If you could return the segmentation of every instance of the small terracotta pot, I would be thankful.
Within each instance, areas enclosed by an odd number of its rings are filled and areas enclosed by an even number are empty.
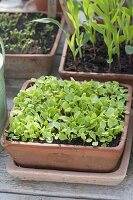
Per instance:
[[[129,74],[110,73],[102,73],[86,72],[80,72],[66,71],[65,68],[65,63],[67,55],[68,45],[66,40],[65,42],[62,55],[60,64],[59,69],[59,74],[62,79],[66,79],[69,80],[72,76],[75,80],[79,81],[88,80],[92,80],[92,79],[103,82],[106,81],[112,80],[117,81],[120,83],[128,84],[133,85],[133,75]]]
[[[19,142],[7,141],[6,137],[2,136],[1,141],[3,146],[17,164],[24,167],[42,168],[53,169],[67,170],[82,171],[87,171],[108,172],[114,170],[118,164],[124,149],[125,143],[127,136],[128,127],[129,121],[129,114],[125,116],[124,127],[122,135],[118,146],[114,147],[95,147],[75,145],[54,144],[25,142]],[[127,108],[129,112],[131,107],[132,87],[127,85],[124,85],[127,89],[128,87],[129,95],[127,103]],[[24,90],[34,83],[32,81],[28,81],[24,83],[22,89]],[[8,123],[6,127],[8,127]]]
[[[57,48],[58,47],[62,32],[60,28],[57,33],[55,41],[51,50],[49,54],[6,54],[5,73],[5,78],[11,78],[15,79],[18,78],[25,79],[29,79],[33,77],[37,78],[43,75],[48,75],[50,72],[54,59]],[[62,26],[64,26],[64,20],[62,17],[61,22]]]
[[[38,11],[43,11],[47,12],[48,10],[48,0],[34,0],[35,3]],[[59,1],[57,1],[57,12],[62,12],[62,11]]]

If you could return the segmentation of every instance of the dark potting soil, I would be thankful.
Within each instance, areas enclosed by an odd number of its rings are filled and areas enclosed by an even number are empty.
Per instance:
[[[75,145],[86,146],[92,146],[91,143],[86,143],[82,141],[84,140],[78,139],[74,139],[76,140],[72,140],[69,144],[68,141],[63,141],[57,140],[52,142],[52,144],[59,144],[62,145],[60,144],[69,145],[73,145],[77,146]],[[121,135],[122,134],[118,135],[117,135],[116,139],[113,139],[112,142],[107,145],[107,147],[114,147],[118,146],[120,141]],[[36,141],[43,144],[44,143],[46,143],[46,141],[42,141],[38,140],[40,141]],[[99,143],[98,147],[99,147],[102,145]]]
[[[36,54],[48,54],[51,50],[53,46],[58,30],[57,26],[50,23],[51,24],[46,24],[34,22],[32,22],[33,20],[47,17],[46,14],[38,13],[0,13],[0,35],[4,42],[5,49],[7,54]],[[16,33],[11,33],[16,31],[14,30],[17,29]],[[57,18],[58,21],[60,21],[60,18]]]
[[[89,41],[83,48],[82,46],[82,50],[83,54],[82,59],[79,59],[78,62],[76,69],[75,70],[74,60],[70,49],[68,47],[68,49],[65,66],[65,70],[68,71],[90,72],[99,73],[107,73],[109,68],[109,66],[107,62],[108,55],[107,52],[107,48],[104,43],[103,38],[102,36],[98,34],[97,37],[95,47],[96,45],[95,51],[95,55],[94,52],[93,46]],[[115,55],[113,58],[112,68],[111,72],[114,73],[120,73],[129,74],[133,74],[133,54],[132,57],[132,63],[130,63],[129,58],[126,54],[125,51],[125,46],[123,43],[120,48],[120,52],[121,70],[119,70],[118,61],[117,57]]]
[[[60,144],[69,145],[73,145],[77,146],[75,145],[86,146],[92,146],[92,144],[90,143],[82,142],[84,141],[79,138],[75,139],[73,139],[69,144],[68,141],[65,141],[55,140],[51,143],[53,144],[57,144],[62,145]],[[109,147],[114,147],[118,146],[121,138],[121,134],[117,135],[116,139],[113,139],[112,142],[111,142],[106,146]],[[47,143],[46,140],[34,139],[33,143],[39,143],[43,144]],[[21,140],[17,140],[17,142],[21,142]],[[99,143],[98,147],[99,147],[102,145]],[[8,138],[7,136],[7,140],[11,140]],[[31,141],[26,141],[29,142]]]

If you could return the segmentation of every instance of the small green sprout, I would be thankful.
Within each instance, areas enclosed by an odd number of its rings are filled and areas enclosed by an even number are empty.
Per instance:
[[[49,76],[47,77],[42,77],[38,79],[33,79],[33,85],[24,91],[22,89],[19,93],[18,96],[14,98],[15,107],[14,108],[12,117],[10,119],[10,124],[9,129],[6,133],[6,137],[10,140],[15,140],[26,142],[35,142],[37,141],[51,143],[59,141],[64,141],[67,145],[77,141],[81,141],[82,144],[94,146],[108,146],[116,137],[122,133],[124,125],[122,118],[126,111],[125,104],[127,100],[127,89],[121,86],[116,82],[110,82],[102,83],[95,81],[84,82],[80,83],[72,79],[71,81],[63,80],[59,80],[55,77]]]
[[[24,53],[28,54],[33,53],[49,53],[50,51],[47,40],[45,42],[45,38],[49,35],[51,35],[47,33],[52,33],[53,29],[53,27],[55,31],[55,26],[51,25],[46,25],[46,27],[41,27],[43,26],[36,24],[38,23],[31,23],[32,18],[33,19],[37,19],[44,16],[44,14],[38,13],[33,15],[32,13],[22,14],[24,13],[0,13],[0,31],[4,42],[5,48],[6,53]],[[55,37],[54,35],[53,41],[54,42]]]

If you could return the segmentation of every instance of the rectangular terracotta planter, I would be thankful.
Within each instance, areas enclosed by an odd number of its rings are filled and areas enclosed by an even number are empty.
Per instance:
[[[57,48],[58,47],[62,32],[59,28],[54,44],[49,54],[6,54],[5,73],[5,78],[10,78],[17,79],[15,78],[25,79],[29,79],[33,77],[37,78],[43,75],[48,75],[51,69],[54,59]],[[64,18],[62,18],[61,21],[62,26],[64,26]]]
[[[49,144],[45,143],[41,144],[39,143],[25,142],[18,142],[8,141],[3,135],[1,140],[3,146],[17,164],[24,167],[40,168],[53,169],[66,170],[83,171],[106,172],[114,171],[118,164],[123,152],[127,136],[129,121],[129,114],[125,114],[124,127],[119,144],[118,146],[114,147],[97,147],[85,146],[75,145],[53,144]],[[132,87],[127,85],[123,85],[128,88],[129,94],[127,104],[127,109],[130,113],[131,102],[132,92]],[[22,87],[23,91],[31,85],[34,82],[28,81]]]
[[[88,184],[112,186],[120,184],[124,179],[126,177],[130,156],[132,144],[132,127],[133,113],[131,113],[131,117],[130,118],[128,134],[122,158],[120,161],[120,166],[119,164],[115,171],[107,173],[106,173],[83,172],[63,171],[57,170],[42,169],[24,168],[19,166],[13,161],[11,157],[9,157],[6,168],[8,173],[12,176],[19,179],[23,180],[38,181],[59,182],[86,184]]]
[[[122,83],[133,85],[133,75],[129,74],[110,73],[102,73],[86,72],[80,72],[66,71],[65,68],[65,63],[67,55],[68,45],[66,40],[65,42],[62,55],[60,64],[59,69],[59,74],[62,79],[66,79],[69,80],[71,76],[72,77],[76,80],[79,81],[87,80],[91,80],[93,79],[99,81],[106,82],[104,81],[114,80],[119,82]]]

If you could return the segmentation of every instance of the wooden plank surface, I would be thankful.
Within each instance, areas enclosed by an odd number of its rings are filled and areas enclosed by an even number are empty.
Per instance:
[[[12,194],[0,193],[0,200],[44,200],[44,196],[35,196],[31,195],[33,196],[28,195],[14,194]],[[52,200],[53,198],[49,197],[45,197],[45,200]],[[68,198],[60,198],[60,200],[68,200]],[[54,199],[55,200],[59,200],[59,198],[54,197]]]

